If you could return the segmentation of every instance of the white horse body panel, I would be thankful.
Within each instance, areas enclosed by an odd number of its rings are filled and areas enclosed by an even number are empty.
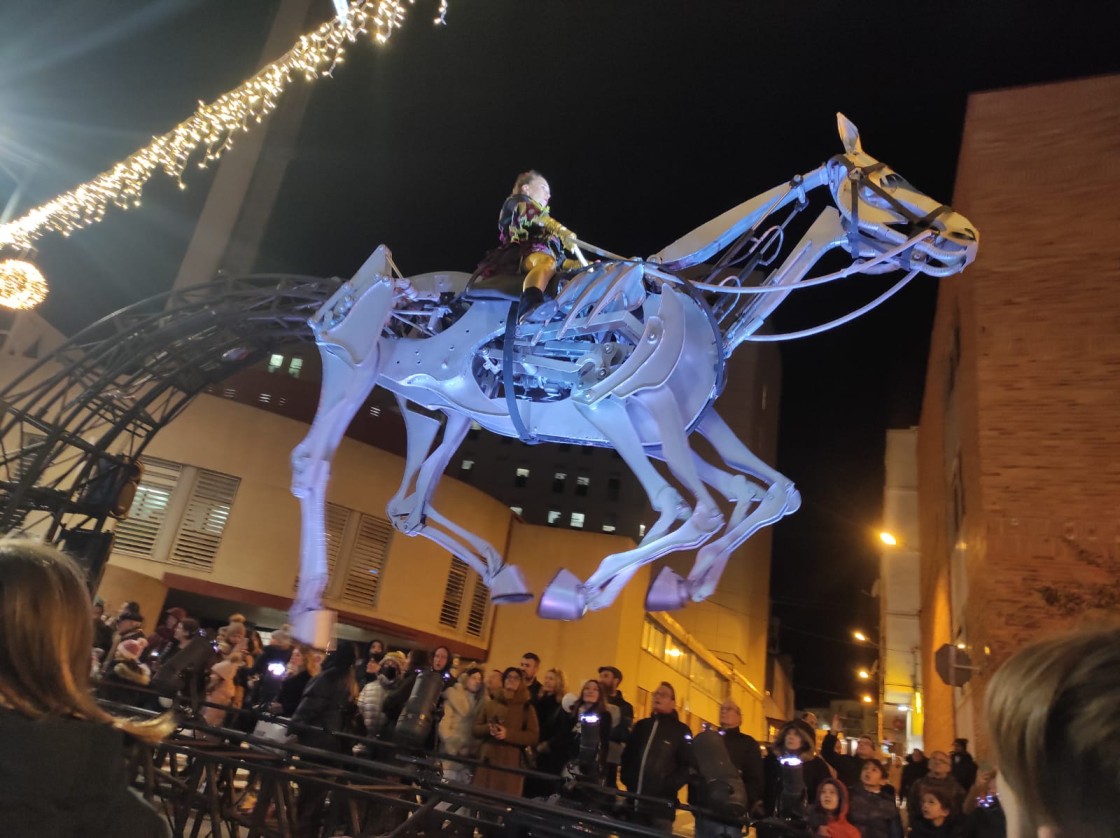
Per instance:
[[[615,259],[593,265],[564,282],[542,321],[513,326],[509,300],[461,296],[470,276],[461,272],[433,272],[406,279],[399,275],[382,245],[310,321],[323,358],[323,391],[308,437],[292,452],[293,492],[301,500],[301,578],[292,617],[297,636],[323,646],[328,625],[319,599],[327,578],[323,517],[330,462],[347,426],[376,383],[397,394],[408,437],[404,479],[388,508],[389,519],[403,534],[430,537],[481,574],[495,602],[524,600],[531,596],[518,572],[488,543],[439,513],[430,503],[439,479],[473,422],[492,432],[533,442],[556,441],[613,447],[634,472],[658,517],[637,547],[604,558],[598,570],[584,581],[561,569],[537,606],[542,616],[569,619],[609,605],[638,568],[673,551],[697,548],[696,562],[686,580],[663,567],[646,596],[649,610],[676,608],[711,595],[732,552],[756,531],[797,510],[801,500],[792,482],[750,452],[713,409],[730,355],[743,341],[793,339],[824,331],[870,310],[919,273],[943,277],[963,270],[975,257],[979,239],[968,219],[917,191],[890,169],[863,152],[855,127],[841,116],[839,123],[845,154],[739,205],[674,242],[647,260]],[[872,302],[836,321],[786,336],[757,333],[769,314],[796,289],[887,270],[907,271],[905,278]],[[832,201],[790,246],[785,240],[788,223],[807,206],[807,193],[827,185]],[[853,262],[840,272],[810,276],[822,256],[841,247]],[[717,257],[707,282],[691,282],[673,273]],[[705,462],[687,441],[694,431],[709,439],[721,462]],[[690,502],[652,466],[650,456],[665,460]],[[440,422],[409,408],[410,403],[447,415],[438,444]],[[708,489],[722,495],[733,507],[726,519]]]

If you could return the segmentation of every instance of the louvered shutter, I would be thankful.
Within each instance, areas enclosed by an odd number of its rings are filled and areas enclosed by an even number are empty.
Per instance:
[[[490,602],[489,590],[481,578],[476,574],[472,574],[475,578],[475,584],[466,629],[468,636],[481,637],[485,624]]]
[[[469,568],[462,560],[453,556],[451,560],[450,568],[439,619],[440,624],[453,628],[458,628],[460,615],[469,577]]]
[[[350,552],[349,568],[341,596],[341,600],[365,606],[375,606],[386,556],[387,556],[392,527],[388,521],[374,516],[363,514],[360,519],[356,538]]]
[[[144,456],[141,460],[143,467],[143,475],[130,508],[127,518],[119,522],[115,530],[113,551],[149,558],[156,558],[153,554],[160,530],[165,520],[171,497],[181,474],[181,464]]]
[[[327,503],[325,518],[326,554],[328,569],[328,579],[333,579],[341,550],[346,527],[351,511],[348,507]]]
[[[199,469],[196,481],[185,511],[169,557],[171,563],[202,570],[211,570],[213,565],[240,481],[237,477]]]

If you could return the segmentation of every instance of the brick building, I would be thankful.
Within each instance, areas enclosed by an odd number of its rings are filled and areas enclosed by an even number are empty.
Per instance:
[[[922,664],[926,694],[925,742],[929,748],[948,746],[954,735],[969,737],[982,757],[987,749],[982,707],[984,689],[997,666],[1028,640],[1089,621],[1116,619],[1120,608],[1120,258],[1120,75],[974,95],[969,102],[954,204],[977,224],[982,238],[980,257],[966,275],[941,285],[932,339],[918,445],[920,507]],[[933,651],[948,642],[966,649],[976,669],[965,688],[947,688],[934,672]]]

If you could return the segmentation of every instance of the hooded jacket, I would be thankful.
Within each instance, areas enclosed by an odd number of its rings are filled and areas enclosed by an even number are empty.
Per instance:
[[[807,803],[815,800],[818,786],[821,782],[834,776],[830,767],[816,752],[815,740],[812,729],[802,722],[794,721],[788,723],[781,728],[773,744],[771,751],[764,760],[764,776],[765,780],[764,809],[767,815],[776,813],[783,787],[784,767],[779,760],[781,756],[796,756],[802,761],[801,774],[805,788],[805,799]],[[786,736],[791,731],[795,731],[802,737],[803,748],[795,754],[788,754],[784,745]]]
[[[473,729],[476,715],[483,700],[483,689],[480,684],[479,692],[471,693],[466,687],[467,673],[459,675],[458,682],[443,692],[443,716],[439,724],[440,750],[452,755],[473,757],[477,756],[481,743],[481,738],[475,736]]]
[[[87,721],[60,718],[28,719],[16,712],[0,708],[0,810],[3,814],[0,832],[7,838],[69,838],[73,836],[128,836],[132,838],[161,838],[171,833],[156,811],[128,788],[124,752],[124,734],[108,725]]]
[[[371,738],[378,738],[386,726],[386,718],[384,710],[385,699],[401,684],[399,675],[391,679],[387,678],[383,672],[380,673],[365,684],[358,698],[357,703],[365,725],[366,735]],[[404,669],[405,663],[404,656],[396,652],[390,652],[385,655],[381,662],[384,669],[389,670],[395,667],[398,673]]]
[[[830,778],[821,782],[815,797],[816,803],[809,807],[809,822],[815,833],[818,828],[822,826],[828,827],[830,838],[861,838],[861,832],[847,820],[849,808],[849,794],[847,789],[841,781]],[[830,786],[836,790],[839,798],[839,809],[836,815],[826,811],[819,804],[820,789],[825,786]]]
[[[473,778],[475,785],[517,796],[521,796],[523,785],[523,775],[498,770],[499,767],[516,768],[520,766],[522,752],[525,746],[537,745],[539,735],[538,720],[527,689],[523,684],[510,698],[503,692],[497,697],[481,702],[474,720],[473,734],[482,740],[481,757],[485,764],[477,769]],[[489,735],[491,722],[505,726],[506,738],[501,741]]]

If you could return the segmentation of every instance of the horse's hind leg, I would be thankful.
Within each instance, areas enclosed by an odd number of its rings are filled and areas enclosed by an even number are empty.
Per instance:
[[[800,496],[792,481],[765,463],[737,438],[726,422],[713,411],[709,411],[697,428],[712,444],[726,464],[742,473],[731,477],[733,481],[737,478],[750,486],[742,477],[743,472],[768,485],[764,494],[735,498],[736,506],[723,535],[707,544],[698,552],[696,561],[687,581],[682,580],[677,590],[686,590],[688,597],[694,601],[705,599],[713,593],[732,552],[760,529],[797,510],[800,506]],[[758,504],[747,513],[748,508],[755,499]]]
[[[561,569],[542,593],[538,609],[540,616],[552,619],[578,619],[589,608],[597,609],[607,607],[641,566],[675,548],[670,543],[663,543],[674,523],[689,518],[690,509],[681,496],[654,467],[647,456],[641,441],[624,406],[608,398],[594,407],[576,405],[581,413],[612,445],[640,482],[658,518],[636,549],[606,556],[585,584],[569,571]]]

